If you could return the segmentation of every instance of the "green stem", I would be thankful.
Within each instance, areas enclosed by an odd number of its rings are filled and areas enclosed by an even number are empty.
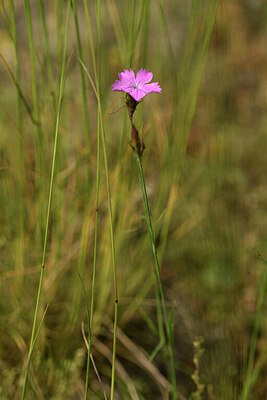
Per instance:
[[[105,170],[107,191],[108,193],[108,203],[109,215],[110,235],[111,243],[112,263],[114,286],[114,320],[113,343],[112,365],[111,382],[111,392],[110,399],[113,400],[114,398],[115,371],[116,349],[117,326],[118,320],[118,296],[117,277],[116,266],[115,249],[114,234],[112,212],[112,207],[110,185],[109,180],[108,167],[107,154],[106,149],[105,134],[103,122],[103,118],[101,104],[99,97],[99,107],[101,126],[101,134],[103,151]]]
[[[38,204],[37,214],[38,226],[38,239],[40,238],[43,230],[42,228],[43,216],[43,186],[42,181],[39,174],[43,173],[43,141],[40,123],[40,115],[38,95],[37,76],[35,56],[35,51],[33,29],[32,25],[31,8],[29,0],[24,0],[24,6],[25,10],[29,44],[31,64],[32,91],[33,105],[33,110],[34,120],[37,121],[36,128],[36,166],[37,172],[36,181],[37,191],[40,200]]]
[[[63,94],[65,74],[65,67],[66,49],[67,37],[69,18],[69,14],[70,2],[68,3],[67,18],[65,36],[65,43],[61,75],[59,96],[58,103],[58,107],[55,130],[55,136],[53,153],[52,162],[50,183],[48,201],[47,209],[45,230],[43,247],[42,260],[42,264],[40,276],[37,296],[35,309],[30,343],[28,356],[21,399],[24,400],[25,396],[28,378],[30,364],[33,351],[36,340],[35,339],[35,334],[39,307],[42,288],[44,275],[47,244],[49,223],[51,208],[52,197],[53,189],[54,176],[55,164],[57,149],[58,138],[59,124],[61,109]]]
[[[54,87],[54,81],[53,74],[52,61],[49,43],[49,38],[45,14],[45,10],[43,0],[38,0],[39,5],[42,24],[44,36],[47,66],[48,82],[49,82],[50,90],[52,97],[53,114],[55,121],[56,119],[56,101]]]
[[[133,67],[132,66],[133,49],[134,41],[134,37],[135,19],[135,0],[132,0],[132,9],[130,14],[132,18],[131,19],[129,35],[129,68]]]
[[[172,82],[173,86],[174,102],[174,106],[178,105],[177,104],[177,89],[176,91],[177,85],[177,63],[175,59],[171,41],[171,36],[169,30],[169,26],[165,11],[166,9],[165,5],[163,0],[158,0],[160,12],[162,20],[164,31],[164,36],[167,41],[167,47],[169,55],[169,61],[168,65],[170,65]]]
[[[118,294],[117,279],[116,264],[115,249],[114,234],[112,212],[112,207],[110,185],[109,181],[108,164],[106,146],[104,126],[102,108],[100,90],[100,55],[101,51],[100,44],[100,4],[99,0],[96,0],[96,15],[97,23],[98,45],[98,70],[96,67],[95,55],[93,49],[93,42],[90,19],[87,5],[85,0],[84,3],[89,30],[89,36],[94,73],[95,75],[96,85],[95,85],[89,72],[88,72],[83,64],[82,65],[86,72],[96,96],[98,103],[98,117],[99,127],[98,131],[100,131],[103,150],[104,164],[106,179],[106,184],[108,196],[109,223],[110,227],[111,252],[112,254],[112,264],[114,287],[114,320],[113,343],[112,369],[111,376],[111,391],[110,400],[114,399],[115,370],[116,350],[117,322],[118,324]],[[86,391],[85,396],[87,396],[88,387],[89,361],[91,344],[88,340],[88,349],[86,385]],[[91,335],[92,321],[92,312],[94,291],[92,289],[91,306],[91,311],[89,335]],[[99,163],[99,147],[100,143],[98,142],[98,165]],[[96,248],[95,249],[94,257],[96,257]],[[100,135],[98,135],[98,141],[100,140]],[[94,245],[96,246],[96,240]],[[99,173],[98,169],[97,176]],[[97,225],[97,218],[96,223]]]
[[[151,0],[146,0],[145,2],[144,21],[144,25],[143,44],[143,57],[142,55],[143,62],[143,66],[146,66],[147,60],[148,48],[149,32],[150,14],[150,8]]]
[[[141,159],[137,152],[135,151],[136,160],[143,201],[147,226],[150,240],[154,263],[154,267],[157,280],[158,287],[160,295],[163,315],[168,342],[168,346],[170,361],[170,369],[172,388],[172,396],[173,400],[177,400],[176,378],[175,369],[175,365],[173,343],[173,339],[172,330],[167,311],[166,303],[164,293],[163,286],[160,273],[160,268],[157,253],[154,233],[153,229],[152,224],[145,183],[144,176]]]
[[[98,125],[97,148],[97,160],[96,183],[96,198],[95,203],[96,207],[95,222],[94,250],[93,262],[92,281],[91,297],[90,310],[90,316],[88,334],[88,343],[87,364],[86,373],[85,394],[85,400],[89,399],[88,398],[89,378],[90,362],[91,356],[92,334],[93,321],[94,303],[95,287],[96,267],[97,253],[98,231],[98,215],[99,193],[99,189],[100,167],[100,126],[99,115],[98,118]]]
[[[82,91],[83,107],[83,113],[85,129],[86,139],[88,154],[89,156],[90,152],[90,145],[89,124],[89,119],[87,103],[87,91],[85,77],[84,70],[80,62],[79,61],[79,65],[81,84]],[[76,0],[72,0],[72,7],[74,19],[75,28],[76,36],[77,51],[79,60],[83,61],[82,49],[80,35],[78,19],[76,3]]]
[[[253,385],[253,378],[254,374],[253,367],[254,363],[257,343],[260,326],[261,315],[267,283],[267,272],[266,265],[267,267],[267,262],[262,256],[258,255],[258,256],[265,264],[264,268],[262,273],[261,280],[260,290],[257,302],[256,315],[254,323],[252,336],[250,345],[248,363],[246,374],[245,381],[242,394],[242,400],[247,400]]]
[[[56,90],[59,91],[60,81],[60,76],[62,65],[61,65],[63,53],[64,30],[63,13],[64,9],[62,6],[62,0],[55,0],[54,4],[55,8],[56,24],[56,33],[55,37],[56,43],[57,71],[56,86]]]
[[[90,143],[89,120],[87,100],[87,89],[85,73],[83,66],[83,56],[79,24],[77,8],[77,4],[76,0],[72,0],[71,2],[76,38],[76,44],[78,64],[79,64],[80,82],[82,99],[83,119],[83,124],[85,136],[86,150],[87,167],[87,171],[86,190],[88,198],[87,202],[90,201],[91,193],[91,174],[90,153]],[[87,248],[90,226],[89,219],[90,221],[89,215],[84,220],[81,233],[80,241],[81,245],[79,250],[78,265],[78,269],[82,276],[84,275],[85,266],[86,262],[86,258],[88,250]],[[70,316],[70,320],[72,325],[74,320],[77,316],[77,311],[80,307],[81,295],[80,289],[78,287],[73,290],[73,308]]]
[[[17,122],[17,126],[19,131],[19,154],[18,159],[20,175],[18,188],[19,192],[19,212],[18,227],[19,237],[18,250],[16,253],[18,254],[17,261],[17,265],[19,269],[24,269],[24,200],[25,196],[24,179],[24,157],[23,140],[22,133],[23,135],[22,116],[22,103],[20,93],[18,86],[20,86],[20,69],[18,49],[15,15],[14,0],[9,0],[10,12],[11,33],[14,46],[15,56],[15,78],[18,85],[17,88],[16,105]]]
[[[114,233],[112,211],[112,206],[110,186],[109,180],[107,155],[106,148],[105,134],[103,120],[102,110],[100,98],[98,95],[99,108],[101,127],[101,135],[103,151],[105,171],[106,178],[106,182],[108,197],[109,220],[110,230],[111,249],[112,257],[112,264],[114,287],[114,321],[113,342],[112,361],[111,384],[111,391],[110,400],[114,400],[115,369],[116,351],[117,324],[118,322],[118,293],[117,278],[116,265],[115,248]]]
[[[114,233],[112,213],[112,206],[110,186],[109,180],[107,155],[106,148],[105,134],[103,121],[102,108],[100,98],[98,95],[98,103],[100,116],[101,128],[101,135],[103,151],[105,171],[106,178],[106,182],[108,197],[109,220],[110,230],[111,247],[112,259],[112,264],[114,287],[114,321],[113,342],[112,361],[111,384],[111,391],[110,400],[114,399],[115,372],[116,348],[117,327],[118,321],[118,293],[117,278],[116,265],[115,248]]]
[[[98,104],[98,118],[97,141],[97,159],[96,182],[96,194],[95,205],[96,209],[95,220],[94,251],[93,262],[92,281],[91,290],[90,315],[88,321],[88,344],[87,361],[86,372],[85,393],[84,400],[88,400],[89,376],[91,356],[92,337],[93,319],[94,305],[95,287],[96,267],[97,253],[98,231],[98,215],[99,193],[100,169],[100,137],[101,117],[99,103]],[[90,50],[92,59],[95,82],[96,82],[96,91],[99,97],[99,69],[97,73],[95,52],[93,38],[91,21],[87,2],[88,1],[84,0],[84,6],[88,30],[90,46]],[[100,41],[99,36],[100,32],[99,13],[99,6],[97,9],[97,21],[98,43],[98,48],[100,45]],[[98,54],[99,57],[99,51]]]

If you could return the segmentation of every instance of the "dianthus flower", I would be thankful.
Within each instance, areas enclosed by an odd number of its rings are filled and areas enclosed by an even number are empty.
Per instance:
[[[149,83],[153,77],[153,73],[142,68],[136,73],[136,77],[133,69],[127,70],[123,70],[125,71],[118,74],[119,78],[112,86],[112,91],[120,91],[124,92],[128,94],[137,102],[150,93],[159,93],[163,92],[158,83],[159,82]]]

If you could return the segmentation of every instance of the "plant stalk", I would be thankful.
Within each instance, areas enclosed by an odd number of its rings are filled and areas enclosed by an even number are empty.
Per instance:
[[[144,176],[142,164],[139,154],[135,150],[135,155],[138,172],[144,207],[147,226],[153,257],[155,274],[157,279],[157,283],[160,295],[163,316],[168,342],[168,346],[170,361],[170,372],[172,388],[172,399],[177,400],[176,378],[175,367],[174,353],[173,342],[173,337],[171,323],[169,320],[164,293],[163,286],[160,273],[160,268],[158,259],[156,246],[154,233],[152,225],[151,216],[149,207],[147,194]]]
[[[50,182],[48,201],[47,209],[45,230],[43,248],[41,268],[38,290],[35,309],[30,343],[28,356],[21,399],[24,400],[27,386],[29,370],[32,355],[33,351],[36,341],[36,336],[35,334],[41,294],[43,283],[47,245],[49,224],[51,209],[52,198],[54,177],[55,165],[57,150],[59,124],[61,109],[63,94],[65,74],[65,65],[64,61],[66,56],[66,47],[68,27],[69,18],[70,0],[68,4],[67,17],[65,36],[65,43],[63,60],[61,74],[60,87],[58,103],[58,107],[55,130],[55,136],[53,153],[52,162]]]

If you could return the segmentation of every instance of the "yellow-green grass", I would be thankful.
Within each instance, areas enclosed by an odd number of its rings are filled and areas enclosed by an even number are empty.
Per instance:
[[[265,265],[259,258],[266,259],[266,164],[265,160],[266,134],[266,60],[264,42],[266,12],[263,3],[253,7],[247,2],[219,1],[218,10],[214,1],[158,0],[71,2],[65,57],[64,46],[68,1],[22,1],[4,0],[0,2],[1,86],[0,111],[0,258],[1,265],[0,336],[0,399],[21,399],[30,344],[42,258],[51,175],[62,71],[66,68],[54,169],[52,197],[40,299],[25,399],[83,399],[88,385],[88,399],[104,398],[103,390],[90,361],[82,333],[82,321],[95,364],[108,397],[116,399],[165,399],[172,391],[166,358],[167,345],[161,342],[153,265],[134,153],[128,143],[131,129],[128,120],[124,94],[110,91],[118,72],[131,66],[135,71],[143,67],[153,72],[164,92],[146,97],[135,112],[135,123],[146,145],[142,160],[168,315],[174,305],[174,353],[178,394],[187,399],[196,397],[197,389],[194,383],[194,341],[202,336],[204,352],[198,364],[198,382],[205,385],[202,398],[233,400],[262,399],[266,391],[266,304],[264,299]],[[116,354],[114,350],[114,299],[120,299],[115,309],[118,324]],[[114,264],[117,272],[118,294],[114,294]]]

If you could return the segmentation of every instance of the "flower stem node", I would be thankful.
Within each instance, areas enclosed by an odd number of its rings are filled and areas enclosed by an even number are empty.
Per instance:
[[[145,146],[144,142],[141,142],[139,136],[139,134],[137,130],[134,125],[133,123],[132,125],[131,140],[131,144],[130,144],[132,148],[138,155],[140,157],[142,156],[144,149],[145,151]]]
[[[154,82],[150,83],[153,78],[153,73],[143,68],[137,71],[136,75],[132,68],[129,70],[126,69],[118,74],[119,79],[115,81],[112,86],[112,91],[118,91],[126,93],[126,105],[131,123],[132,127],[131,138],[130,144],[132,148],[140,158],[145,148],[144,143],[140,141],[139,134],[133,123],[133,115],[141,99],[151,93],[161,93],[162,90],[158,82]]]
[[[126,107],[127,107],[130,120],[132,121],[132,118],[135,111],[139,102],[134,99],[131,95],[127,94],[126,97]]]

